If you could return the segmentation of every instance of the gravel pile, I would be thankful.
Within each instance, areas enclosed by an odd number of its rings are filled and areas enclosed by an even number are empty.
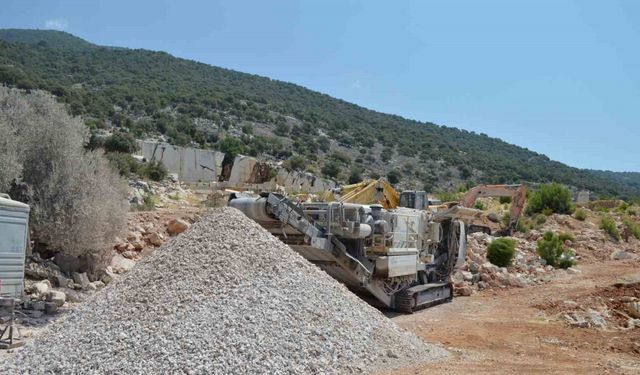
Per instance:
[[[366,373],[445,357],[447,353],[441,348],[429,345],[398,327],[392,322],[235,209],[223,208],[209,214],[183,234],[171,240],[149,257],[139,262],[132,271],[97,294],[58,324],[22,349],[5,366],[5,374],[46,373],[107,374],[254,374]]]

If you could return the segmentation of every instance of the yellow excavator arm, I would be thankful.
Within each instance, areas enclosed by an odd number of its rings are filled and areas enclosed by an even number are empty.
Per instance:
[[[340,191],[341,196],[336,201],[347,203],[368,204],[380,204],[386,209],[393,209],[398,206],[399,196],[398,192],[383,178],[375,180],[371,179],[354,184],[343,186]]]

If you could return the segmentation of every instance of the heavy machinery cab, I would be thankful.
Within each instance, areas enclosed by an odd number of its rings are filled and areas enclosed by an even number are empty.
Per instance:
[[[429,204],[429,200],[426,191],[407,190],[400,193],[399,207],[403,207],[408,208],[419,210],[424,210],[428,208]]]

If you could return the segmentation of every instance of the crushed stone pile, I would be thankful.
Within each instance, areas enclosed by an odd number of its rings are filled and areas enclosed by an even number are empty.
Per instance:
[[[147,258],[139,262],[133,270],[98,293],[66,318],[20,350],[4,367],[4,374],[72,373],[77,374],[327,374],[366,373],[444,358],[448,355],[444,349],[426,343],[398,327],[377,310],[367,304],[321,270],[308,262],[240,212],[232,208],[223,208],[212,212],[181,235],[172,239]]]

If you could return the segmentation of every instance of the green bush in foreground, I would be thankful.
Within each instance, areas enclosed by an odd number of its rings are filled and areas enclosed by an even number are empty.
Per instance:
[[[155,210],[156,203],[157,199],[157,197],[151,194],[145,194],[143,197],[143,203],[134,207],[132,207],[133,210],[142,211],[151,211]]]
[[[435,194],[438,199],[442,202],[449,202],[460,201],[461,197],[461,194],[459,193],[443,191],[442,192],[438,192]]]
[[[487,249],[487,259],[493,264],[500,267],[506,267],[510,265],[515,255],[515,249],[516,241],[513,239],[504,237],[496,239],[490,243]]]
[[[508,196],[501,196],[503,197],[499,197],[499,203],[502,204],[508,204],[512,202],[512,198]]]
[[[130,154],[138,150],[139,148],[135,138],[132,134],[120,132],[116,132],[104,141],[104,147],[107,152],[115,152],[126,153]]]
[[[529,231],[529,227],[526,224],[522,218],[521,218],[517,221],[515,230],[518,232],[522,233],[526,233]]]
[[[560,256],[558,260],[558,267],[565,269],[566,269],[575,265],[576,263],[575,257],[575,253],[571,250],[565,250]]]
[[[563,243],[568,240],[572,242],[576,241],[573,235],[573,234],[566,232],[560,232],[558,235],[559,238],[562,243]]]
[[[485,210],[486,208],[486,207],[483,202],[482,202],[478,200],[478,201],[475,202],[474,208],[480,210]]]
[[[151,161],[142,167],[142,174],[146,177],[154,181],[161,181],[165,179],[168,175],[168,171],[160,161]]]
[[[620,240],[620,233],[618,229],[614,220],[607,216],[604,216],[601,221],[600,228],[604,230],[607,233],[613,238],[617,240]]]
[[[540,257],[545,260],[547,264],[556,267],[567,268],[575,265],[575,254],[570,250],[565,250],[563,246],[563,239],[568,239],[564,234],[558,235],[548,230],[539,241],[538,239],[537,248],[537,252]]]
[[[567,187],[556,183],[555,183],[541,185],[535,192],[533,192],[528,200],[527,208],[527,212],[531,214],[539,213],[543,213],[547,214],[552,212],[562,214],[570,214],[573,210],[571,193]]]
[[[587,215],[586,211],[582,209],[577,209],[574,214],[574,218],[580,221],[584,221],[586,219]]]
[[[639,224],[634,221],[630,219],[625,219],[623,222],[625,229],[629,234],[634,236],[635,238],[640,239],[640,224]]]
[[[130,176],[132,174],[140,174],[141,165],[133,156],[127,153],[115,152],[111,152],[104,155],[109,161],[112,167],[119,172],[120,175],[126,177]]]
[[[629,204],[623,201],[615,210],[618,212],[624,213],[629,208]]]

